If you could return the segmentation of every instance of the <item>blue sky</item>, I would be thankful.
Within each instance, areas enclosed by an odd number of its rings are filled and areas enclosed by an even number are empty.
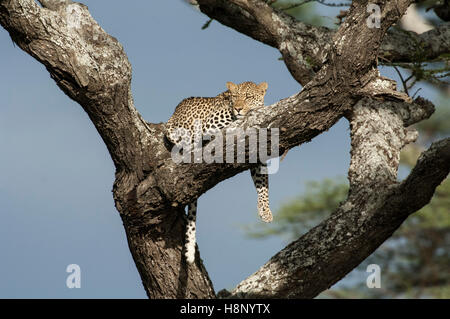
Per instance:
[[[43,66],[13,45],[6,31],[0,27],[0,193],[0,298],[146,298],[145,293],[127,245],[121,220],[114,206],[111,189],[114,179],[114,168],[106,147],[82,108],[59,90]],[[129,1],[124,5],[123,1],[83,1],[99,24],[122,43],[133,67],[132,88],[136,107],[148,122],[164,122],[169,118],[175,107],[183,98],[191,96],[213,96],[225,90],[225,82],[266,81],[269,85],[265,104],[271,104],[300,90],[299,84],[293,80],[279,56],[279,52],[215,22],[203,31],[200,27],[209,19],[181,1]],[[248,171],[219,184],[199,199],[197,237],[201,255],[216,289],[231,288],[256,270],[287,243],[278,238],[259,240],[247,238],[240,226],[259,221],[256,210],[256,193]],[[270,197],[272,210],[276,211],[280,204],[302,192],[306,181],[346,175],[349,159],[348,123],[342,119],[337,125],[311,142],[291,150],[281,165],[278,173],[270,176]],[[77,263],[81,268],[81,289],[66,288],[66,266]]]

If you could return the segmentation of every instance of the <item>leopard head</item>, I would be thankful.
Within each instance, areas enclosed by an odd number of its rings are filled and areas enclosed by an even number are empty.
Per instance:
[[[227,82],[227,87],[230,93],[231,103],[233,108],[233,112],[236,117],[241,117],[247,114],[252,108],[260,107],[264,105],[264,98],[268,85],[265,81],[259,84],[256,84],[252,82],[244,82],[240,84],[235,84],[232,82]]]

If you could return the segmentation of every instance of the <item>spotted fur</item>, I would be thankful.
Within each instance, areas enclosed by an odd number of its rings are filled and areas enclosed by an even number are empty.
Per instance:
[[[227,82],[227,86],[228,90],[214,97],[191,97],[183,100],[176,108],[174,113],[166,125],[166,136],[173,144],[179,144],[185,141],[192,142],[194,132],[200,131],[204,134],[208,134],[218,129],[222,129],[228,126],[235,120],[244,116],[253,108],[264,106],[264,97],[268,86],[266,82],[263,82],[258,85],[252,82],[246,82],[239,84],[235,84],[231,82]],[[261,219],[266,222],[272,222],[272,214],[269,207],[268,186],[268,175],[261,172],[261,168],[267,164],[261,164],[251,169],[251,176],[257,191],[258,199],[258,213]],[[193,200],[188,206],[185,252],[186,261],[191,264],[195,261],[196,229],[197,200]]]

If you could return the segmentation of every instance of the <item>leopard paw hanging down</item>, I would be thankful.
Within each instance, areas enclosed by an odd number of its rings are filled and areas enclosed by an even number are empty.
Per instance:
[[[176,108],[174,113],[166,124],[166,137],[174,144],[180,144],[187,141],[192,144],[196,130],[200,128],[202,134],[207,134],[215,130],[219,130],[228,126],[234,121],[246,115],[250,110],[264,105],[264,97],[268,86],[266,82],[258,84],[251,82],[244,82],[240,84],[235,84],[231,82],[227,82],[227,91],[221,93],[215,97],[191,97],[183,100]],[[261,170],[266,164],[263,163],[251,169],[251,175],[257,191],[258,199],[258,213],[261,219],[265,222],[271,222],[273,218],[269,207],[268,184],[268,175]],[[196,224],[197,198],[188,205],[186,236],[185,245],[185,256],[187,263],[192,264],[195,260],[196,238]],[[185,133],[180,134],[180,131]]]

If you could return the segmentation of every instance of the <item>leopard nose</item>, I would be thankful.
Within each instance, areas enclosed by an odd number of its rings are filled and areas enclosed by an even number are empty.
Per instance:
[[[242,110],[244,107],[244,103],[241,101],[237,101],[234,106],[234,108],[238,111]]]

